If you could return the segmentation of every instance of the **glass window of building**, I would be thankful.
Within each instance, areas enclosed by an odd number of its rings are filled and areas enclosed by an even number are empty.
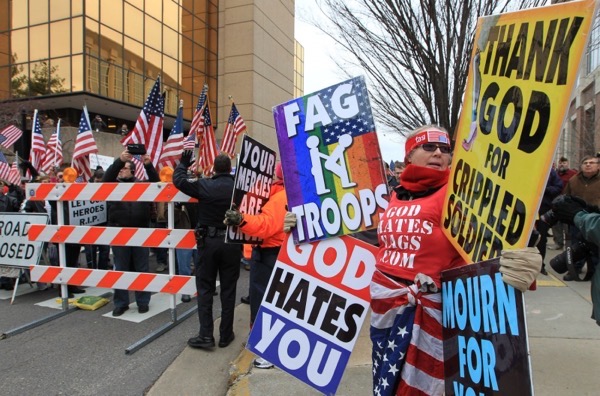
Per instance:
[[[145,10],[146,14],[151,16],[158,20],[162,20],[163,15],[162,12],[162,5],[163,1],[146,1],[145,4]]]
[[[49,51],[48,24],[35,26],[30,28],[29,42],[30,54],[30,60],[33,61],[44,59],[47,59],[49,56]]]
[[[99,23],[89,18],[85,18],[85,44],[86,52],[91,55],[98,57],[100,54],[100,42],[99,27]]]
[[[85,0],[84,4],[85,10],[84,8],[84,12],[86,16],[94,19],[99,22],[99,0]]]
[[[13,30],[10,34],[11,42],[10,46],[12,53],[13,58],[13,62],[25,62],[29,61],[29,52],[28,39],[29,29],[26,28],[24,29]]]
[[[51,59],[50,64],[50,76],[49,93],[58,93],[69,92],[71,89],[71,62],[70,57],[64,57],[56,59]]]
[[[163,5],[163,17],[162,21],[164,25],[176,30],[178,30],[180,23],[181,14],[180,7],[176,3],[178,2],[170,1],[165,1]]]
[[[177,58],[180,52],[179,49],[179,36],[177,32],[165,26],[163,32],[163,37],[164,41],[163,46],[163,53],[172,57]]]
[[[12,97],[18,98],[23,97],[29,96],[28,86],[29,78],[29,64],[16,64],[10,68],[11,78],[11,91]]]
[[[16,29],[28,26],[28,5],[27,1],[11,1],[12,8],[11,23],[12,29]]]
[[[124,42],[124,64],[125,68],[129,68],[139,72],[143,66],[143,45],[139,42],[125,37]]]
[[[70,0],[50,0],[50,21],[55,21],[68,18],[70,17]]]
[[[124,16],[125,20],[124,31],[125,35],[133,38],[139,41],[143,41],[144,36],[143,34],[144,30],[143,28],[144,26],[142,22],[140,22],[144,20],[142,11],[128,4],[125,4],[125,9]]]
[[[162,37],[162,27],[159,21],[149,16],[145,16],[145,44],[157,50],[161,51]]]
[[[100,4],[100,9],[101,23],[110,27],[120,32],[124,31],[123,30],[123,0],[102,0]]]
[[[73,92],[77,92],[84,91],[84,70],[83,55],[76,55],[71,58],[72,67],[71,68],[72,73],[71,90]]]
[[[126,0],[126,2],[137,7],[138,9],[143,10],[144,6],[144,0]]]
[[[61,20],[63,21],[53,22],[50,25],[50,56],[54,58],[55,57],[67,56],[72,52],[70,47],[71,41],[71,27],[70,20]]]
[[[49,18],[48,1],[46,0],[40,1],[29,1],[29,24],[34,25],[48,22]],[[26,3],[26,1],[20,0]],[[13,5],[15,2],[13,0]]]
[[[83,15],[83,1],[85,0],[71,0],[71,14],[74,18],[74,16],[79,16]]]
[[[71,46],[72,54],[78,54],[83,52],[83,39],[84,35],[83,26],[83,17],[72,18],[71,23],[72,34],[71,37]]]

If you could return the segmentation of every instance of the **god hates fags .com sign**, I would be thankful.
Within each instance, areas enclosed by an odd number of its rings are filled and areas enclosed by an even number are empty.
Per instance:
[[[281,249],[269,285],[253,326],[247,345],[248,349],[328,396],[335,394],[368,311],[370,302],[369,287],[375,264],[377,248],[351,237],[333,238],[318,242],[294,245],[292,238],[288,236]]]
[[[445,394],[449,396],[486,395],[533,395],[533,387],[529,357],[523,297],[522,293],[504,282],[499,271],[499,259],[494,259],[442,272],[442,295],[443,313],[442,317],[444,345]]]

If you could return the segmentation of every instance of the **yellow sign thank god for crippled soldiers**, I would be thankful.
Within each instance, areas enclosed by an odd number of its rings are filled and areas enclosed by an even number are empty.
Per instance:
[[[445,233],[468,262],[476,262],[499,256],[502,249],[524,247],[527,243],[548,176],[552,158],[565,116],[595,12],[596,1],[577,1],[546,7],[480,18],[478,23],[462,112],[457,129],[456,146],[442,221]]]

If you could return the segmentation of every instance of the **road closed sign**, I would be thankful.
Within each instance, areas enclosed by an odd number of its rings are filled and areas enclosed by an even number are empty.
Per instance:
[[[30,224],[47,224],[49,218],[47,214],[17,213],[0,213],[0,265],[21,266],[29,267],[37,264],[41,253],[42,241],[29,241],[27,236]]]

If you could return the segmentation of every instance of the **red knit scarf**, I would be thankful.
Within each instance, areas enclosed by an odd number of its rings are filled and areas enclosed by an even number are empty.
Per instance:
[[[438,188],[446,184],[448,180],[450,171],[448,168],[443,171],[426,167],[414,165],[415,164],[408,164],[401,175],[400,185],[410,192],[423,192],[432,189]]]

